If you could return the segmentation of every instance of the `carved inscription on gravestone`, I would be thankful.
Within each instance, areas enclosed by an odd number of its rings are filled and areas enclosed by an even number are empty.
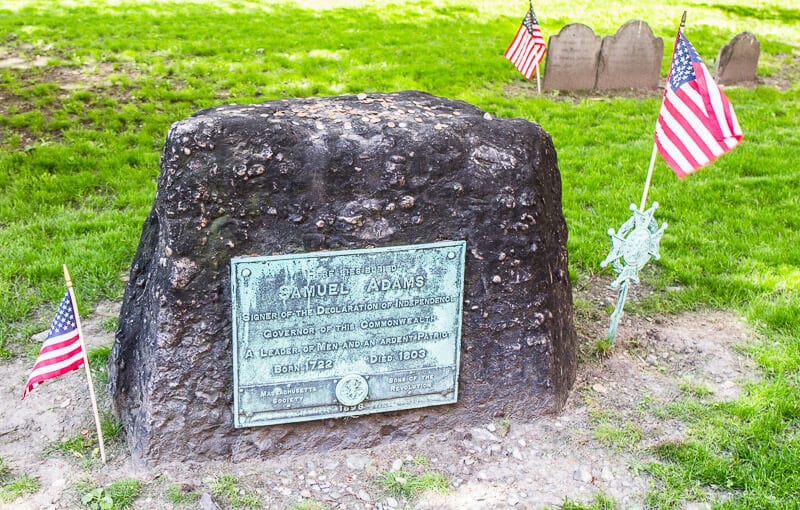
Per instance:
[[[460,241],[419,245],[267,257],[239,257],[231,260],[235,427],[244,427],[313,420],[405,409],[457,402],[465,243]]]
[[[601,46],[601,38],[593,32],[591,28],[583,24],[575,23],[563,27],[558,35],[550,37],[548,45],[548,52],[543,85],[543,90],[590,90],[594,88],[596,79],[598,64],[598,57]]]

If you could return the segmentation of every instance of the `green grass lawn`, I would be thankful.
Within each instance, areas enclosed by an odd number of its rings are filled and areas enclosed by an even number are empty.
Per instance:
[[[119,299],[142,225],[154,197],[160,150],[169,125],[202,108],[232,102],[257,102],[281,98],[415,89],[470,102],[500,117],[522,117],[540,123],[553,137],[562,174],[571,271],[577,281],[594,275],[610,246],[607,228],[617,228],[629,215],[628,204],[640,202],[661,96],[634,98],[580,95],[536,97],[534,88],[502,56],[528,6],[498,1],[334,2],[326,10],[289,4],[225,1],[171,4],[163,2],[52,2],[0,1],[0,61],[15,56],[40,64],[26,68],[0,67],[0,358],[30,351],[28,334],[44,329],[64,291],[61,263],[69,265],[84,314],[101,298]],[[745,316],[761,335],[749,351],[767,375],[739,401],[686,411],[684,418],[692,425],[688,440],[656,450],[661,462],[650,466],[656,485],[648,504],[672,509],[697,488],[713,487],[729,493],[721,508],[791,508],[800,498],[800,252],[800,85],[800,9],[794,0],[596,2],[559,0],[535,5],[545,36],[555,35],[563,25],[579,21],[608,36],[629,19],[644,19],[665,42],[664,75],[681,13],[688,9],[687,36],[711,68],[719,48],[740,31],[752,31],[761,41],[760,76],[795,84],[790,87],[727,88],[745,134],[743,144],[708,167],[680,182],[659,159],[649,199],[661,203],[657,218],[670,224],[661,244],[662,260],[646,269],[643,279],[656,290],[635,310],[667,312],[701,308],[729,308]]]

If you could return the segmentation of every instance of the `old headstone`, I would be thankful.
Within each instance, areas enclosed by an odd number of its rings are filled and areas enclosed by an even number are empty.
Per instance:
[[[760,42],[752,33],[744,32],[737,35],[726,45],[722,47],[718,55],[716,65],[716,81],[720,84],[726,85],[740,83],[755,82],[760,49]]]
[[[591,28],[583,24],[576,23],[564,26],[558,34],[549,38],[547,59],[545,69],[543,85],[543,90],[590,90],[594,88],[596,80],[598,64],[598,58],[601,46],[601,38],[593,32]]]
[[[603,37],[598,66],[596,88],[602,90],[637,88],[658,88],[663,54],[663,40],[659,37],[655,37],[649,26],[644,21],[634,20],[628,22],[620,28],[614,36]]]
[[[576,346],[566,252],[567,231],[561,208],[561,182],[551,138],[537,125],[521,119],[496,119],[470,105],[417,92],[284,100],[250,105],[229,105],[205,110],[171,127],[164,147],[156,199],[144,227],[125,293],[116,340],[109,362],[109,391],[134,458],[150,462],[172,459],[231,459],[372,445],[425,432],[491,421],[502,416],[527,419],[560,409],[575,378]],[[238,336],[233,346],[232,285],[239,289],[258,274],[253,257],[278,256],[279,263],[307,270],[288,272],[273,264],[263,278],[288,277],[288,284],[273,289],[279,297],[323,306],[322,315],[310,314],[300,326],[277,325],[249,339],[260,344],[253,351],[274,373],[337,370],[369,339],[395,338],[409,347],[401,351],[364,352],[380,364],[399,369],[412,359],[423,373],[422,352],[442,339],[419,336],[419,329],[397,326],[404,320],[429,323],[453,312],[460,321],[460,345],[449,353],[458,360],[457,403],[352,417],[250,427],[246,409],[237,428],[234,417],[233,349],[247,349]],[[389,313],[352,319],[354,311],[394,301],[384,297],[342,305],[320,299],[322,295],[347,294],[358,281],[353,274],[381,276],[374,283],[377,294],[396,285],[428,288],[428,278],[444,278],[432,295],[393,303]],[[369,371],[339,376],[323,390],[354,409],[374,396],[372,377],[381,372],[361,359],[347,369]],[[301,379],[256,395],[286,409],[323,387]],[[302,362],[285,361],[295,348],[302,353],[308,331],[331,327],[327,344],[313,349],[348,352],[345,357],[310,357]],[[257,320],[260,328],[290,309],[243,309],[239,300],[239,328]],[[398,376],[389,392],[410,394],[428,383],[422,376],[415,380]],[[453,261],[463,256],[463,294],[454,282],[461,269],[443,266],[429,258],[441,255]],[[307,262],[308,257],[341,255],[341,250],[355,250],[355,262]],[[382,250],[401,258],[383,264],[362,262]],[[393,251],[422,249],[449,247],[410,259]],[[311,268],[317,278],[345,277],[310,290]],[[271,343],[296,337],[300,343]]]

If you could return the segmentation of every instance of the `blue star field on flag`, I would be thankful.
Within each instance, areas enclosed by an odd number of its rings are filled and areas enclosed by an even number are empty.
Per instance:
[[[56,336],[60,336],[77,328],[74,312],[69,294],[67,294],[62,301],[56,313],[56,315],[51,325],[47,338],[51,338]]]
[[[539,24],[532,10],[529,10],[523,21],[523,24],[529,33],[533,34],[534,27]]]
[[[689,41],[681,33],[678,37],[674,52],[674,57],[669,79],[671,88],[675,91],[688,82],[695,80],[696,76],[693,63],[702,63],[702,60]]]

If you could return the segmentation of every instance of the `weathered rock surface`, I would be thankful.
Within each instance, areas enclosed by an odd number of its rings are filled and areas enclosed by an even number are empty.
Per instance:
[[[576,346],[566,254],[567,231],[561,208],[561,182],[551,138],[537,125],[520,119],[495,119],[470,105],[417,92],[396,93],[276,101],[255,105],[230,105],[206,110],[171,126],[163,152],[157,196],[144,228],[125,293],[116,340],[109,363],[109,390],[134,457],[142,460],[236,458],[273,455],[284,450],[307,451],[369,446],[386,440],[509,416],[524,419],[560,409],[575,378]],[[233,427],[230,271],[231,256],[278,254],[410,244],[462,239],[467,242],[458,404],[338,420],[238,429]]]

